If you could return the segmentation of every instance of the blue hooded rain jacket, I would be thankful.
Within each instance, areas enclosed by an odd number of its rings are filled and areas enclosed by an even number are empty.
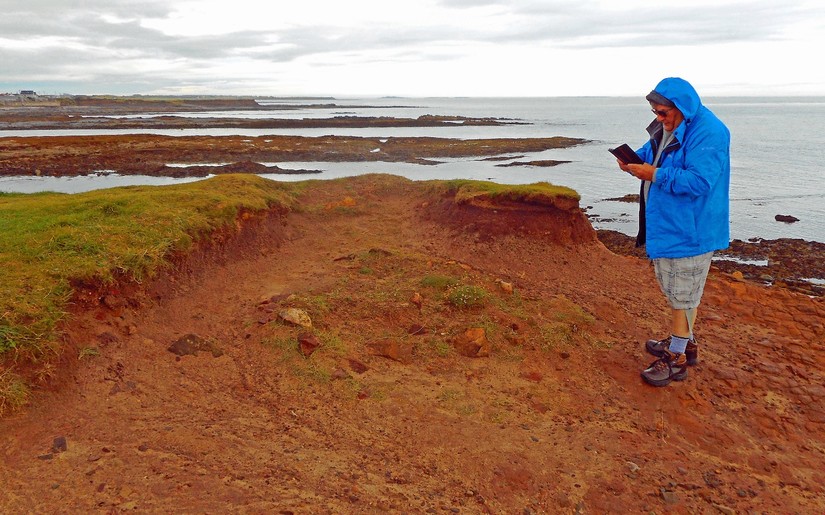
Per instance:
[[[651,139],[636,153],[646,162],[657,166],[655,181],[650,186],[646,201],[643,190],[641,195],[640,228],[637,246],[645,245],[648,256],[652,259],[689,257],[728,247],[730,234],[729,223],[730,143],[730,131],[711,111],[702,104],[696,90],[686,81],[679,78],[666,78],[659,83],[654,90],[675,104],[685,119],[674,129],[673,138],[665,149],[658,164],[653,163],[663,132],[663,124],[655,119],[647,128]]]

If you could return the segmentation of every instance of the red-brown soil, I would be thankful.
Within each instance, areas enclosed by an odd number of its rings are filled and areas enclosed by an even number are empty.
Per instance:
[[[0,420],[1,511],[43,513],[172,513],[825,513],[825,304],[818,298],[735,279],[715,268],[709,280],[697,330],[701,360],[686,380],[661,389],[643,385],[638,373],[653,359],[643,351],[644,339],[666,335],[669,313],[646,260],[614,254],[601,244],[578,208],[543,210],[528,206],[456,206],[423,184],[387,176],[366,176],[340,181],[321,181],[306,190],[299,209],[286,215],[247,219],[236,237],[208,246],[154,283],[86,293],[68,329],[65,362],[23,411]],[[490,294],[483,306],[458,310],[421,279],[436,276],[483,288]],[[309,312],[320,347],[307,358],[298,349],[302,330],[279,321],[278,312],[291,306]],[[179,356],[166,349],[190,333],[216,351]],[[476,347],[482,357],[467,357],[467,328],[484,328],[488,340]]]

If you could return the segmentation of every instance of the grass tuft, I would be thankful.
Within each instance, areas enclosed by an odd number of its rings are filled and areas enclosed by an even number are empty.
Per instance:
[[[25,382],[19,377],[8,370],[0,371],[0,417],[6,413],[15,411],[27,403],[30,393],[29,389]]]
[[[443,291],[458,284],[458,279],[453,277],[438,275],[425,275],[420,282],[421,286]]]
[[[542,346],[544,350],[554,350],[576,344],[586,343],[596,347],[604,347],[603,343],[596,341],[586,329],[596,320],[594,316],[587,312],[580,306],[563,295],[558,295],[548,302],[549,320],[540,327]]]
[[[96,357],[100,355],[100,350],[96,347],[84,347],[79,350],[78,359],[81,360],[85,358]]]
[[[547,182],[541,182],[525,185],[507,185],[486,181],[464,180],[451,180],[449,181],[437,181],[445,188],[447,193],[455,195],[455,201],[460,204],[476,198],[486,198],[523,203],[554,206],[558,197],[580,200],[580,195],[574,190],[567,187],[554,185]]]
[[[463,285],[450,289],[447,295],[447,300],[451,305],[460,309],[466,309],[483,306],[489,294],[483,288],[471,285]]]

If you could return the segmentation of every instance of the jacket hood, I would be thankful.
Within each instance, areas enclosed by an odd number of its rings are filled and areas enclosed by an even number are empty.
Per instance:
[[[702,104],[698,94],[691,84],[685,80],[680,78],[670,77],[672,78],[666,78],[659,82],[653,91],[661,95],[675,104],[675,105],[682,113],[686,121],[691,121],[698,112]]]

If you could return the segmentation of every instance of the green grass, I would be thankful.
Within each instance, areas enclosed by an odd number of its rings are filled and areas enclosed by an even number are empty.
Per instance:
[[[594,316],[587,312],[580,306],[563,295],[557,295],[547,303],[549,320],[540,327],[542,346],[544,350],[554,350],[572,345],[578,341],[579,343],[586,342],[594,346],[603,346],[595,341],[586,329],[596,320]]]
[[[95,357],[100,355],[100,350],[96,347],[84,347],[80,349],[78,355],[78,359],[82,359],[91,357]]]
[[[453,350],[453,346],[447,342],[443,340],[436,340],[433,344],[436,354],[440,357],[446,357],[451,354]]]
[[[463,285],[450,289],[447,295],[447,299],[448,303],[457,308],[462,309],[466,309],[483,306],[489,294],[483,288],[471,285]]]
[[[456,285],[459,282],[457,278],[439,275],[426,275],[421,279],[420,284],[424,287],[433,288],[437,290],[446,290],[451,287]]]
[[[29,389],[25,382],[19,377],[8,370],[0,370],[0,417],[5,413],[14,411],[25,405],[28,400],[29,394]]]
[[[109,284],[120,278],[144,280],[170,264],[170,258],[187,251],[198,241],[207,239],[217,230],[236,230],[236,222],[243,214],[273,208],[288,209],[294,202],[294,187],[250,175],[225,175],[202,181],[163,187],[135,186],[107,189],[78,194],[43,193],[33,194],[0,194],[0,353],[0,357],[12,350],[33,356],[43,353],[55,339],[58,324],[63,319],[76,284]]]
[[[555,205],[555,199],[559,197],[580,200],[580,195],[574,190],[568,187],[558,186],[545,182],[541,182],[525,185],[506,185],[486,181],[460,180],[434,181],[442,186],[449,193],[455,195],[455,201],[460,204],[467,202],[475,198],[486,198],[543,205]]]
[[[323,331],[315,333],[321,343],[320,347],[310,356],[306,357],[300,351],[298,339],[298,333],[303,332],[303,329],[289,328],[283,333],[284,328],[280,328],[279,332],[266,337],[261,340],[262,345],[272,350],[276,355],[279,366],[301,382],[301,386],[308,387],[319,384],[330,384],[332,380],[332,372],[336,367],[336,361],[348,353],[348,348],[338,333]]]

